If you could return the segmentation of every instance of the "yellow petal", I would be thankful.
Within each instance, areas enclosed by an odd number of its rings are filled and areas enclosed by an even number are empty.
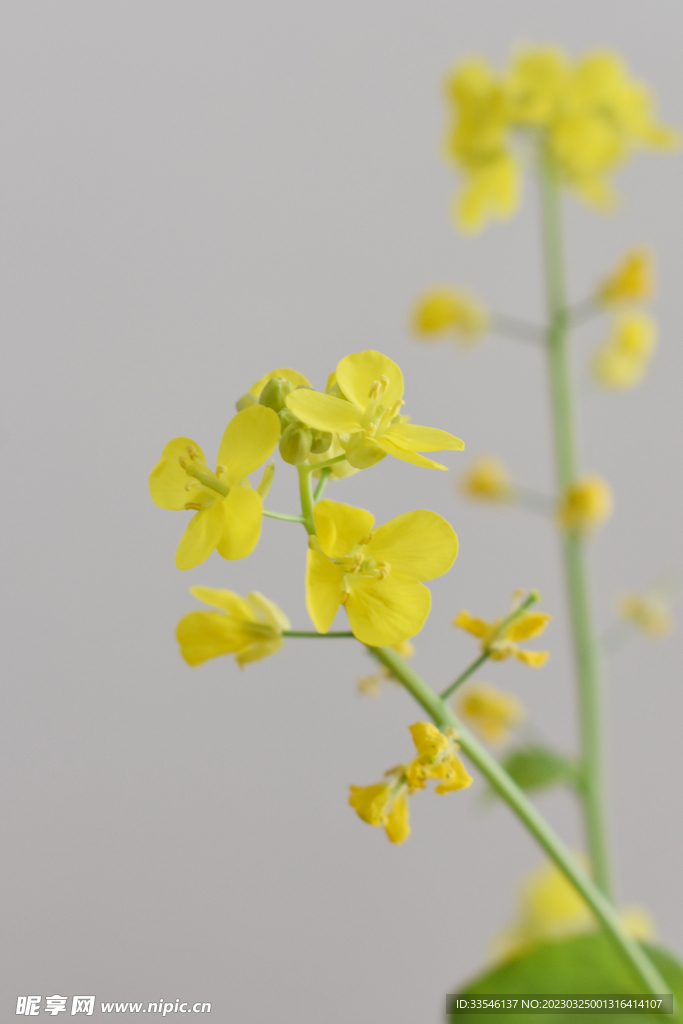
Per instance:
[[[411,451],[463,450],[465,446],[462,440],[447,432],[440,429],[399,422],[391,426],[382,436],[390,441],[398,447]]]
[[[276,653],[283,646],[284,642],[282,637],[276,636],[263,639],[256,639],[236,654],[235,659],[242,668],[247,664],[264,658]]]
[[[196,513],[189,522],[175,555],[175,563],[178,569],[185,570],[190,569],[207,559],[215,548],[223,528],[223,500],[218,498],[211,506]]]
[[[527,651],[520,649],[514,651],[514,654],[519,660],[533,667],[542,667],[549,658],[549,652],[545,651]]]
[[[190,478],[180,464],[179,459],[188,457],[187,446],[191,445],[199,454],[201,460],[205,462],[204,454],[196,443],[189,438],[183,437],[178,437],[169,442],[163,449],[162,456],[151,472],[149,480],[149,488],[152,499],[157,506],[165,509],[174,510],[185,509],[186,503],[190,500],[185,486]]]
[[[350,785],[349,804],[354,808],[361,819],[369,824],[376,826],[381,826],[385,808],[391,795],[392,786],[387,783],[379,783],[365,787]]]
[[[247,476],[265,462],[278,444],[280,436],[280,422],[277,415],[273,410],[260,405],[253,405],[242,410],[230,421],[224,433],[219,450],[217,465],[225,467],[229,482],[234,483]]]
[[[216,545],[220,555],[224,558],[234,560],[246,557],[254,550],[260,536],[263,506],[261,496],[249,487],[233,486],[229,494],[222,502],[223,518],[221,533]],[[253,406],[243,411],[248,412],[252,409],[265,408]]]
[[[245,599],[235,593],[225,589],[219,589],[198,585],[190,588],[190,592],[199,600],[209,605],[220,609],[245,621],[256,621],[256,616],[254,611]]]
[[[270,372],[253,384],[248,393],[258,398],[263,388],[268,381],[275,377],[280,377],[289,381],[294,388],[301,386],[310,386],[310,381],[297,371],[289,368],[279,368]]]
[[[527,612],[511,623],[505,631],[505,637],[511,641],[518,642],[536,637],[542,633],[551,619],[550,615],[546,613],[534,612]]]
[[[377,529],[373,534],[366,552],[374,558],[390,563],[392,574],[399,574],[417,580],[430,580],[445,573],[450,569],[458,553],[458,539],[451,525],[441,516],[434,512],[426,510],[416,510],[397,517]]]
[[[426,458],[424,456],[397,446],[385,434],[380,437],[374,439],[375,445],[394,457],[418,466],[443,470],[447,470],[448,467]]]
[[[362,642],[371,646],[389,646],[410,638],[420,631],[429,613],[431,602],[430,590],[421,584],[392,581],[391,576],[383,580],[368,577],[347,575],[346,580],[350,587],[350,592],[345,605],[353,633]]]
[[[418,722],[409,727],[416,748],[419,754],[424,756],[430,761],[435,759],[438,755],[448,747],[448,741],[441,731],[433,724],[428,722]]]
[[[440,782],[435,788],[436,794],[441,794],[469,787],[473,781],[462,761],[457,756],[453,755],[447,759],[446,763],[448,770],[444,775],[444,781]]]
[[[393,843],[399,844],[406,840],[410,834],[408,801],[405,793],[400,793],[394,800],[390,810],[386,817],[385,824],[385,830],[388,837]]]
[[[309,549],[307,561],[306,580],[306,606],[315,627],[321,633],[327,632],[333,621],[341,603],[343,575],[339,567],[335,565],[321,552]]]
[[[176,631],[176,636],[181,648],[181,654],[188,664],[195,666],[213,657],[237,652],[252,642],[248,627],[238,621],[219,612],[196,611],[183,616],[179,622]]]
[[[318,538],[322,549],[329,558],[337,558],[349,555],[355,546],[370,533],[374,522],[374,516],[366,510],[324,499],[315,505],[313,514]]]
[[[358,410],[350,403],[331,395],[321,393],[306,389],[291,391],[286,400],[287,408],[302,422],[315,429],[340,433],[350,433],[357,432],[360,428],[360,416]]]
[[[339,363],[336,369],[337,381],[344,395],[361,409],[365,409],[368,404],[370,392],[375,381],[379,381],[385,376],[389,382],[382,398],[382,404],[389,409],[402,399],[404,388],[403,374],[397,364],[388,357],[374,350],[367,350],[344,357]]]
[[[453,625],[463,629],[475,636],[479,638],[484,638],[489,631],[491,625],[480,619],[472,617],[467,611],[463,610],[458,615],[453,621]]]

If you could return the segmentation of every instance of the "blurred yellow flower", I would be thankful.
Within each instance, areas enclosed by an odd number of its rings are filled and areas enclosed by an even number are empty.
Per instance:
[[[283,646],[282,631],[290,629],[290,622],[278,606],[257,592],[251,592],[244,598],[228,590],[194,586],[191,591],[195,598],[221,611],[195,611],[184,616],[178,624],[176,634],[183,658],[194,667],[211,658],[232,653],[240,667],[275,653]]]
[[[458,481],[458,487],[462,494],[472,499],[496,502],[508,502],[514,497],[514,486],[506,468],[502,462],[493,456],[481,456],[473,461],[468,468],[460,477]]]
[[[469,347],[476,343],[487,330],[489,322],[488,314],[477,300],[466,292],[448,287],[428,289],[418,300],[413,310],[413,328],[416,334],[424,340],[430,341],[440,336],[448,334],[463,347]]]
[[[615,269],[598,286],[595,293],[597,301],[605,307],[625,303],[643,301],[651,298],[654,292],[654,269],[652,253],[647,248],[638,248],[626,253]]]
[[[399,766],[386,774],[389,781],[363,787],[350,785],[349,804],[354,808],[361,819],[371,825],[384,827],[388,838],[395,843],[402,843],[410,834],[407,786],[403,772],[404,766]]]
[[[358,680],[357,687],[358,693],[364,696],[369,696],[375,698],[379,696],[382,684],[389,682],[399,684],[392,672],[385,666],[381,664],[378,673],[362,677]],[[406,660],[412,658],[415,652],[415,648],[413,644],[406,640],[398,644],[391,645],[400,656]]]
[[[627,389],[636,385],[643,378],[656,346],[656,330],[654,320],[644,313],[628,313],[620,316],[611,335],[595,353],[593,359],[593,372],[597,383],[603,387],[611,389]]]
[[[664,637],[672,631],[674,624],[673,615],[667,603],[660,597],[655,594],[625,594],[618,600],[617,609],[619,617],[629,622],[646,635],[655,638]]]
[[[307,389],[293,390],[287,398],[287,407],[300,421],[317,430],[337,433],[349,463],[359,469],[369,468],[388,454],[416,465],[442,469],[447,468],[425,457],[417,451],[460,450],[465,447],[462,441],[443,430],[411,424],[400,412],[404,387],[403,376],[397,364],[379,352],[368,350],[342,358],[336,369],[334,389],[325,394]]]
[[[317,537],[310,537],[306,578],[307,609],[317,630],[323,634],[328,631],[341,604],[345,606],[353,633],[362,642],[372,646],[395,645],[415,635],[422,627],[430,610],[431,594],[421,581],[432,579],[448,571],[456,557],[458,548],[457,536],[448,522],[433,511],[422,510],[406,513],[373,530],[374,518],[369,511],[323,499],[314,506],[314,515]]]
[[[546,613],[526,611],[501,629],[504,620],[500,619],[489,622],[473,617],[463,609],[453,621],[453,625],[463,629],[481,640],[481,650],[493,660],[503,660],[512,656],[534,667],[542,667],[550,656],[548,651],[531,651],[520,649],[517,643],[539,636],[545,629],[552,616]]]
[[[578,533],[586,533],[601,525],[611,515],[613,506],[612,492],[608,484],[599,475],[591,475],[576,481],[567,488],[558,506],[556,517],[559,526],[568,531]]]
[[[508,738],[510,731],[522,722],[525,716],[524,708],[521,702],[513,695],[505,692],[490,684],[476,682],[468,685],[461,693],[458,702],[458,709],[461,714],[485,740],[495,744],[503,743]]]

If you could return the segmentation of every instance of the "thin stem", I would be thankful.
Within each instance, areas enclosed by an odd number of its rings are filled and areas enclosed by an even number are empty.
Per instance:
[[[369,647],[368,651],[398,679],[430,716],[440,729],[449,726],[456,729],[459,743],[462,749],[576,889],[593,912],[623,958],[627,962],[649,994],[667,993],[670,988],[641,946],[623,930],[617,912],[597,886],[576,862],[570,851],[522,791],[501,766],[459,721],[449,707],[393,649]]]
[[[491,332],[536,345],[543,345],[545,341],[545,333],[542,328],[517,318],[495,313],[491,320]]]
[[[320,638],[324,639],[331,638],[353,638],[354,634],[349,631],[332,632],[324,633],[319,633],[315,631],[299,631],[283,630],[282,635],[286,637],[311,638]]]
[[[578,674],[582,740],[583,802],[588,844],[596,883],[607,895],[611,890],[603,780],[600,719],[601,705],[596,644],[594,640],[582,541],[576,536],[567,533],[562,541],[573,635],[575,658]],[[568,321],[565,296],[562,245],[560,188],[555,168],[548,153],[544,151],[540,154],[539,171],[549,313],[548,344],[558,480],[560,493],[576,478],[578,465],[574,427],[573,398],[566,341]]]
[[[300,515],[293,515],[269,511],[264,509],[263,514],[264,516],[275,519],[299,523],[304,523],[304,518]]]
[[[322,470],[320,478],[313,495],[313,502],[316,503],[321,498],[331,473],[331,467],[328,466]]]
[[[315,535],[316,531],[313,515],[313,497],[311,487],[311,467],[307,463],[303,463],[297,466],[299,478],[301,507],[302,511],[302,521],[309,535]]]
[[[309,474],[314,471],[323,470],[334,465],[346,460],[346,454],[342,454],[323,462],[312,464],[304,463],[297,467],[300,473],[302,470],[306,470]]]
[[[483,663],[487,661],[490,655],[488,651],[484,651],[478,658],[467,667],[461,675],[440,694],[440,699],[445,700],[480,667]]]

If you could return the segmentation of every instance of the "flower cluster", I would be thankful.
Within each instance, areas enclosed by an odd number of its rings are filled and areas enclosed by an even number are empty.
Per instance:
[[[518,643],[538,636],[543,632],[551,618],[550,614],[539,612],[526,612],[516,614],[514,605],[513,612],[505,619],[488,622],[472,616],[463,609],[453,621],[453,624],[481,640],[481,650],[492,660],[503,660],[513,656],[532,667],[542,667],[549,657],[548,651],[531,651],[520,648]]]

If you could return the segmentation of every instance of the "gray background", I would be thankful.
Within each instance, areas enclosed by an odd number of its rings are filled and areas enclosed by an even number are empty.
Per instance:
[[[241,671],[227,658],[191,671],[180,659],[172,633],[178,617],[196,605],[187,590],[192,583],[263,590],[304,629],[303,530],[268,520],[255,556],[236,564],[213,558],[185,575],[172,565],[184,518],[157,509],[148,498],[146,476],[169,438],[187,433],[213,455],[236,398],[267,370],[290,363],[320,387],[342,354],[375,346],[403,365],[409,412],[416,422],[441,426],[466,439],[468,452],[445,457],[458,471],[478,452],[497,452],[523,481],[542,489],[553,486],[543,354],[493,337],[472,353],[416,346],[406,327],[411,299],[429,283],[461,281],[502,311],[540,318],[543,308],[535,193],[528,183],[520,216],[469,241],[456,235],[447,216],[455,178],[439,159],[442,75],[454,60],[478,51],[501,63],[515,41],[556,41],[575,53],[594,46],[616,47],[659,94],[664,119],[683,126],[680,6],[676,3],[453,0],[330,3],[6,0],[0,16],[2,147],[3,520],[5,697],[2,712],[4,1019],[13,1018],[17,994],[96,994],[99,1000],[207,1000],[219,1021],[417,1022],[439,1020],[444,993],[481,965],[489,939],[511,915],[515,882],[540,860],[535,847],[505,808],[481,809],[481,786],[440,799],[427,792],[412,800],[413,836],[397,849],[346,806],[348,782],[369,783],[411,751],[408,726],[417,714],[407,695],[389,687],[376,702],[356,696],[355,679],[372,669],[360,647],[291,640],[280,655]],[[650,242],[659,260],[661,346],[646,382],[630,395],[597,395],[585,381],[586,356],[606,329],[603,321],[576,334],[584,465],[613,482],[617,513],[591,547],[595,600],[600,627],[610,623],[615,592],[646,587],[661,573],[680,567],[681,157],[640,156],[618,178],[623,210],[607,218],[567,202],[569,287],[578,299],[630,244]],[[540,674],[514,664],[492,666],[482,677],[515,691],[547,734],[568,750],[576,738],[564,607],[553,528],[520,512],[469,507],[454,494],[454,477],[387,461],[328,493],[371,508],[380,522],[413,507],[435,508],[455,523],[462,551],[451,574],[433,583],[434,611],[418,641],[417,667],[440,688],[474,655],[474,642],[448,625],[460,607],[491,617],[505,609],[514,588],[538,586],[555,621],[546,636],[553,658]],[[683,951],[680,905],[680,631],[661,645],[638,640],[611,661],[607,683],[609,778],[621,900],[648,906],[666,943]],[[573,845],[582,836],[570,797],[558,792],[538,802]],[[295,510],[294,473],[279,464],[269,507]]]

